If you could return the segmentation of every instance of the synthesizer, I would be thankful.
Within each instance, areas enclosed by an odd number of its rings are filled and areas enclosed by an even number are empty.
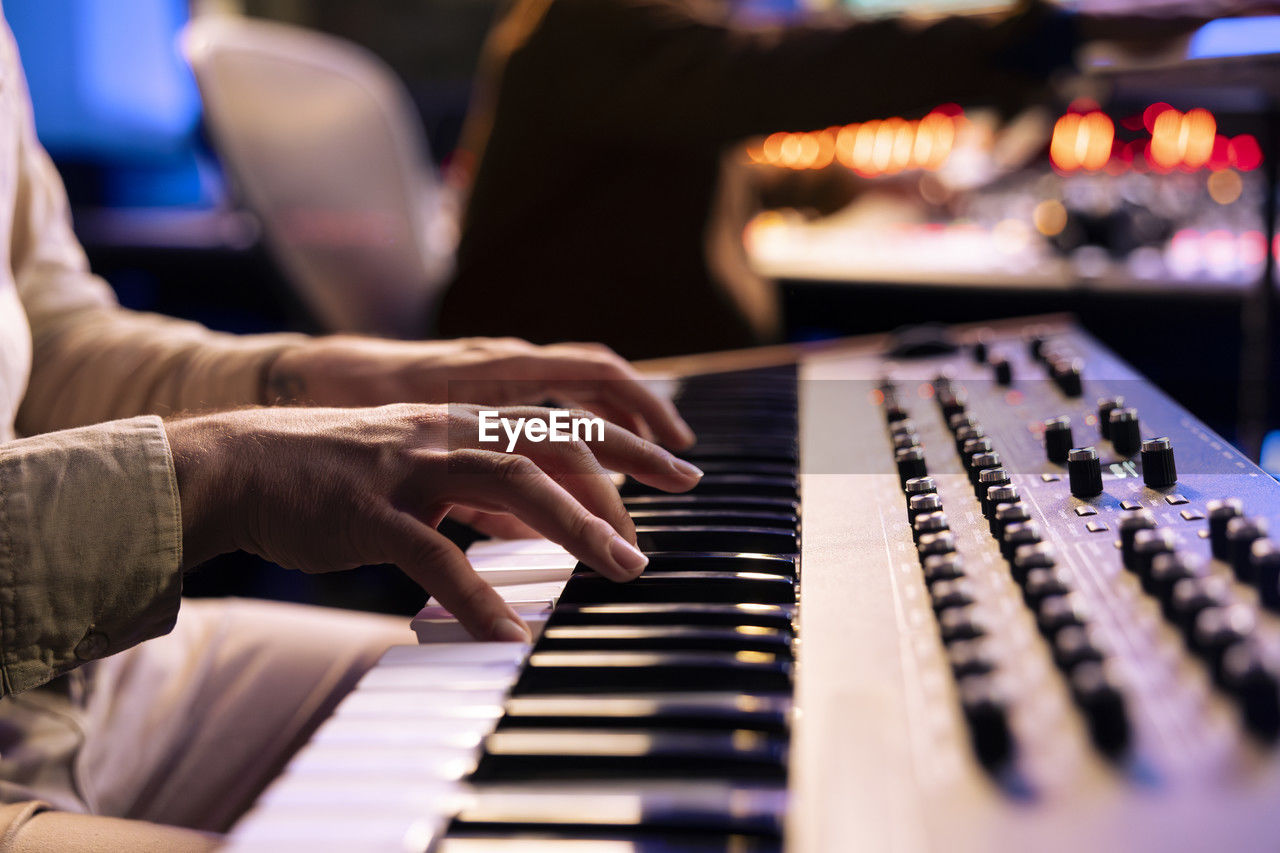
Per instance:
[[[472,563],[541,629],[533,645],[462,643],[439,611],[428,607],[416,622],[424,644],[391,649],[230,835],[230,849],[507,851],[512,850],[1072,851],[1273,850],[1280,846],[1280,551],[1267,534],[1280,520],[1280,485],[1089,336],[1061,317],[956,328],[925,328],[828,344],[701,357],[659,365],[675,374],[675,399],[701,438],[688,456],[708,474],[688,496],[665,496],[628,482],[621,489],[652,565],[638,581],[621,586],[602,580],[547,543],[479,543]]]

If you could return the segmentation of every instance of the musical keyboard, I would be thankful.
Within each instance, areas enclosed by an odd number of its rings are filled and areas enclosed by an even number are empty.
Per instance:
[[[701,439],[688,456],[708,473],[692,493],[672,497],[628,481],[621,489],[652,563],[641,578],[624,586],[602,580],[547,543],[480,543],[472,561],[540,619],[533,646],[453,642],[445,615],[428,607],[415,623],[425,644],[391,650],[231,834],[231,849],[510,851],[514,850],[1272,850],[1278,843],[1280,696],[1280,553],[1266,537],[1267,524],[1280,524],[1280,486],[1071,323],[1041,318],[904,338],[877,337],[808,348],[693,359],[675,397]]]

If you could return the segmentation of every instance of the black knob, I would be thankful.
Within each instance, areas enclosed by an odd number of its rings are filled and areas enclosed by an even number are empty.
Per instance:
[[[955,445],[958,451],[962,450],[965,442],[973,440],[978,440],[985,437],[985,430],[979,425],[974,425],[964,424],[955,429],[954,433],[955,437]]]
[[[1155,558],[1163,554],[1173,553],[1177,550],[1178,542],[1176,535],[1170,530],[1164,529],[1138,530],[1134,537],[1132,570],[1138,575],[1145,589],[1151,590],[1151,581],[1152,565]]]
[[[980,423],[976,416],[963,410],[947,417],[948,428],[954,433],[958,433],[958,431],[965,427],[976,427],[981,429]],[[971,437],[985,435],[985,432],[977,432]]]
[[[923,450],[919,447],[908,447],[896,451],[895,456],[900,481],[905,489],[906,481],[913,478],[924,477],[928,473]]]
[[[961,680],[958,685],[963,712],[969,726],[971,739],[977,759],[988,769],[995,770],[1007,764],[1013,756],[1014,742],[1008,719],[1007,704],[995,681],[985,676],[970,676]]]
[[[990,525],[993,536],[998,542],[1002,542],[1005,529],[1011,525],[1025,522],[1030,520],[1029,510],[1025,503],[1020,501],[1010,502],[1002,502],[996,505],[992,515]]]
[[[927,584],[932,584],[937,581],[956,579],[965,576],[963,561],[959,554],[952,553],[934,554],[925,559],[923,565],[923,573]]]
[[[1239,517],[1231,519],[1226,526],[1226,537],[1227,547],[1226,560],[1230,563],[1237,578],[1246,583],[1253,583],[1253,564],[1251,558],[1251,549],[1254,541],[1267,537],[1267,525],[1264,519]]]
[[[1127,749],[1130,738],[1130,729],[1124,697],[1109,669],[1104,664],[1085,662],[1074,668],[1070,676],[1072,695],[1085,718],[1092,740],[1099,750],[1112,757],[1120,755]]]
[[[1141,446],[1140,425],[1137,410],[1131,407],[1115,409],[1110,414],[1110,439],[1116,452],[1123,457],[1131,457],[1140,451]]]
[[[1068,454],[1068,475],[1070,490],[1075,497],[1082,499],[1092,498],[1102,493],[1103,489],[1101,466],[1096,449],[1092,447],[1071,449]]]
[[[894,436],[902,434],[916,433],[916,426],[913,421],[908,419],[891,422],[888,426],[890,434]]]
[[[1252,572],[1262,605],[1274,612],[1280,612],[1280,549],[1269,539],[1257,539],[1251,545]]]
[[[1256,627],[1256,616],[1252,608],[1243,604],[1231,604],[1226,606],[1209,606],[1197,614],[1189,641],[1190,645],[1204,660],[1220,683],[1224,674],[1222,666],[1225,653],[1231,646],[1248,639],[1254,634]]]
[[[1013,375],[1012,366],[1008,359],[1000,355],[996,355],[991,358],[989,362],[992,368],[994,379],[997,385],[1005,387],[1011,386],[1013,382]]]
[[[1177,481],[1175,460],[1171,440],[1167,437],[1158,437],[1141,442],[1141,459],[1144,481],[1148,487],[1155,489],[1164,489],[1175,485]]]
[[[1025,583],[1030,572],[1039,569],[1052,569],[1056,564],[1056,554],[1051,544],[1042,542],[1020,546],[1015,553],[1012,568],[1012,573],[1016,581],[1020,584]]]
[[[1052,377],[1059,387],[1063,394],[1069,397],[1080,397],[1083,393],[1082,377],[1083,373],[1083,361],[1079,359],[1062,359],[1054,363],[1052,370]]]
[[[937,485],[934,478],[925,476],[909,479],[904,486],[904,490],[908,497],[922,494],[937,493]]]
[[[1063,595],[1049,596],[1042,600],[1037,610],[1037,625],[1045,636],[1051,638],[1059,631],[1072,626],[1088,624],[1089,614],[1087,604],[1079,593],[1073,592]]]
[[[1125,407],[1125,400],[1122,395],[1098,399],[1098,423],[1100,435],[1104,440],[1110,438],[1110,415],[1113,410]]]
[[[1268,741],[1274,741],[1280,733],[1280,676],[1266,654],[1256,642],[1243,642],[1228,648],[1222,656],[1222,683],[1224,688],[1240,705],[1246,727],[1257,736]]]
[[[907,431],[893,433],[892,442],[895,450],[910,447],[920,446],[919,436],[916,433]]]
[[[979,452],[968,457],[967,468],[971,483],[976,486],[979,474],[982,470],[999,467],[1002,463],[999,454],[995,452]]]
[[[1028,340],[1028,352],[1035,360],[1041,360],[1046,342],[1046,339],[1040,335],[1033,335]]]
[[[986,340],[980,338],[973,344],[972,351],[973,361],[980,364],[986,362],[989,356],[989,347]]]
[[[923,535],[949,530],[949,521],[945,513],[940,511],[919,514],[912,522],[913,537],[918,543]]]
[[[908,499],[908,519],[913,523],[919,516],[927,513],[938,512],[942,510],[942,500],[936,493],[923,493],[911,495]]]
[[[1022,546],[1038,544],[1043,540],[1040,527],[1035,521],[1024,521],[1022,522],[1006,524],[1004,528],[1000,544],[1002,554],[1006,560],[1012,561],[1016,551]]]
[[[1103,642],[1096,631],[1087,626],[1073,626],[1062,630],[1056,635],[1054,643],[1054,657],[1059,667],[1069,674],[1079,665],[1085,663],[1101,663],[1105,658]]]
[[[1144,530],[1154,530],[1157,526],[1155,515],[1148,510],[1141,510],[1122,516],[1118,524],[1120,541],[1122,562],[1127,569],[1135,570],[1134,553],[1134,542],[1136,534]]]
[[[937,401],[945,418],[949,419],[955,415],[965,413],[967,408],[967,399],[962,389],[956,388],[937,394]]]
[[[1039,567],[1025,571],[1020,578],[1025,600],[1033,608],[1037,608],[1044,599],[1054,595],[1065,595],[1071,591],[1071,580],[1069,572],[1063,567]],[[1022,550],[1029,552],[1036,546],[1027,546]]]
[[[990,439],[984,437],[980,438],[972,438],[965,440],[962,446],[958,449],[962,458],[966,459],[970,458],[975,454],[992,452],[994,448]]]
[[[1168,614],[1169,618],[1182,632],[1185,638],[1190,639],[1199,613],[1206,608],[1224,606],[1232,601],[1230,587],[1223,578],[1211,575],[1180,580],[1174,584]]]
[[[1160,602],[1166,616],[1172,617],[1172,601],[1173,589],[1178,582],[1185,579],[1207,577],[1210,571],[1200,558],[1184,553],[1172,552],[1156,555],[1152,562],[1149,587],[1152,593]]]
[[[943,531],[927,533],[921,535],[917,544],[918,553],[921,560],[926,560],[930,555],[951,553],[956,551],[956,543],[954,535],[949,529]]]
[[[1020,500],[1020,493],[1016,486],[1009,484],[991,486],[983,498],[983,507],[984,513],[989,519],[993,519],[997,509],[1001,504],[1014,504]]]
[[[884,406],[884,410],[886,421],[891,425],[895,422],[907,419],[908,414],[901,402],[896,396],[886,395]]]
[[[979,472],[976,487],[976,492],[982,504],[983,515],[987,517],[990,513],[986,496],[989,488],[999,485],[1006,485],[1010,483],[1010,479],[1006,470],[1002,467],[992,467]]]
[[[1070,417],[1058,417],[1044,421],[1044,440],[1047,458],[1051,462],[1058,464],[1066,464],[1070,450],[1074,447]]]
[[[1207,505],[1208,527],[1212,554],[1217,559],[1227,559],[1228,551],[1226,532],[1227,526],[1230,520],[1243,516],[1243,508],[1240,500],[1232,498],[1210,501]]]

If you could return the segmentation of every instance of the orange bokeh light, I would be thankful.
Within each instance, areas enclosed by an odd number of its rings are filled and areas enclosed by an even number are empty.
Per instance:
[[[944,105],[916,122],[898,117],[855,123],[812,132],[772,134],[746,148],[750,162],[794,169],[821,169],[837,163],[869,178],[911,170],[937,170],[945,163],[955,144],[958,125],[965,120],[962,113],[955,105]]]

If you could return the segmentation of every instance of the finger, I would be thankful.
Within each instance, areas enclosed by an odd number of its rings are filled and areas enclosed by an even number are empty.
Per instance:
[[[585,442],[601,465],[610,470],[626,474],[643,483],[670,492],[684,492],[696,485],[703,475],[702,471],[687,461],[615,424],[604,423],[602,441]]]
[[[549,442],[534,442],[523,436],[515,445],[514,451],[533,460],[545,472],[562,486],[592,514],[607,521],[622,537],[632,544],[636,542],[634,524],[623,503],[611,476],[602,466],[587,441]],[[527,417],[546,417],[546,410],[535,409],[520,413]],[[589,417],[587,413],[578,410],[572,416]],[[604,421],[597,421],[604,427]]]
[[[530,642],[531,636],[528,627],[520,617],[473,569],[462,552],[444,537],[412,517],[400,514],[387,532],[386,543],[389,547],[389,559],[453,614],[476,640],[508,642]]]
[[[635,546],[625,540],[608,521],[594,515],[563,486],[555,481],[532,460],[521,455],[461,449],[452,453],[444,483],[436,482],[432,484],[437,491],[443,485],[448,501],[492,513],[508,513],[517,517],[546,538],[562,546],[586,565],[615,580],[630,580],[642,572],[648,560]]]
[[[622,359],[611,352],[587,351],[570,347],[553,360],[548,360],[545,354],[532,355],[530,369],[536,371],[554,390],[565,390],[572,396],[576,384],[580,396],[585,385],[591,395],[607,401],[613,406],[635,413],[645,421],[663,444],[679,449],[691,446],[697,438],[669,400],[655,393],[644,384],[638,372]]]
[[[501,539],[543,538],[538,533],[515,517],[505,514],[488,513],[468,507],[454,507],[449,516],[460,523],[465,524],[487,535]]]

